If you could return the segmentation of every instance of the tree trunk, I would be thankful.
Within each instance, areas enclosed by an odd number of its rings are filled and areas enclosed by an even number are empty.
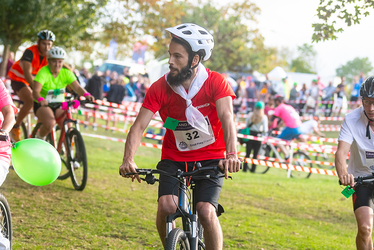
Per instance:
[[[9,54],[10,45],[8,44],[4,44],[3,56],[3,60],[1,64],[0,71],[0,77],[3,78],[3,77],[5,78],[7,73],[6,71],[8,62]]]

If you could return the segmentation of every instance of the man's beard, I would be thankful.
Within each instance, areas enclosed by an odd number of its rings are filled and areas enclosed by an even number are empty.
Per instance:
[[[168,83],[172,86],[179,86],[185,81],[191,78],[192,74],[193,74],[193,70],[191,70],[186,64],[186,67],[184,67],[174,76],[171,75],[171,71],[168,75],[167,78]],[[170,67],[168,67],[171,69],[174,69]]]

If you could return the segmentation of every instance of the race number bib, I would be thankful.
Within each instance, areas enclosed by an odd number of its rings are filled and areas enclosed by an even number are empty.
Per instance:
[[[55,90],[49,90],[45,99],[49,102],[47,103],[59,103],[64,102],[64,99],[65,89],[57,89]]]
[[[208,135],[193,127],[186,121],[179,121],[179,122],[176,128],[173,132],[176,140],[176,145],[179,151],[187,151],[199,149],[214,143],[215,139],[209,120],[205,117],[208,125],[209,135]]]
[[[365,154],[366,166],[368,166],[373,172],[374,170],[374,151],[370,150],[369,152],[369,150],[365,150]]]

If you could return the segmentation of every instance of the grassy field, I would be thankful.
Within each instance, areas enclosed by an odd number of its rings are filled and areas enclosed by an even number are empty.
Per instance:
[[[1,189],[9,201],[13,217],[14,249],[162,249],[155,225],[155,214],[157,207],[157,185],[138,184],[118,176],[118,168],[121,163],[124,145],[120,143],[85,137],[89,166],[89,177],[87,187],[83,192],[75,191],[69,179],[62,181],[57,180],[53,184],[43,187],[37,187],[26,184],[11,170]],[[289,179],[285,170],[271,169],[267,174],[262,175],[239,172],[233,175],[233,180],[225,180],[220,201],[226,211],[220,218],[224,236],[224,249],[355,249],[356,225],[352,210],[352,201],[343,197],[336,177],[312,175],[310,179]],[[160,150],[140,147],[137,153],[136,161],[139,167],[151,168],[156,165],[160,157]],[[120,137],[120,133],[111,133],[99,128],[97,133]]]

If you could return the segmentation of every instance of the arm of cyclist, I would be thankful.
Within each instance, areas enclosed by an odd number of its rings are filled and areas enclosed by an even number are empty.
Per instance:
[[[15,123],[15,113],[13,108],[12,105],[7,105],[3,107],[2,106],[1,111],[4,117],[4,120],[1,129],[3,129],[8,133],[9,133]]]
[[[83,96],[91,102],[95,101],[94,100],[94,97],[88,93],[85,89],[80,86],[77,80],[73,81],[70,85],[75,92],[80,96]],[[88,94],[85,94],[86,93]]]
[[[33,88],[33,96],[34,100],[37,100],[38,101],[40,97],[41,99],[40,92],[42,88],[42,84],[41,84],[38,82],[34,81]],[[48,106],[48,101],[44,100],[42,100],[38,103],[43,107],[44,106]]]
[[[339,141],[337,150],[335,154],[335,165],[338,175],[339,179],[342,184],[343,185],[347,186],[348,185],[353,186],[354,184],[354,177],[352,174],[348,174],[347,170],[346,161],[347,156],[351,145],[348,143],[343,141]]]
[[[221,160],[218,165],[220,168],[225,170],[225,178],[228,179],[228,172],[232,173],[233,172],[237,172],[240,170],[240,166],[241,162],[238,158],[236,152],[236,144],[237,136],[233,116],[233,111],[232,98],[229,96],[218,99],[216,102],[217,114],[219,119],[220,119],[223,131],[224,141],[225,139],[226,150],[229,155],[227,155],[225,160]],[[230,153],[235,153],[233,154],[229,154]]]
[[[124,177],[128,178],[130,176],[125,176],[125,173],[131,173],[136,172],[137,167],[135,163],[134,158],[136,151],[140,144],[142,137],[143,133],[147,127],[152,118],[154,114],[153,112],[147,109],[142,107],[134,123],[131,127],[126,140],[123,160],[122,164],[119,169],[119,173]],[[132,182],[136,178],[140,184],[141,181],[139,175],[134,175],[132,178]]]
[[[315,134],[316,132],[316,134],[321,137],[325,137],[325,134],[321,133],[318,128],[319,127],[315,128],[314,126],[313,130]]]
[[[33,89],[34,80],[34,76],[32,74],[32,66],[31,62],[23,60],[22,59],[19,63],[21,68],[22,68],[24,75],[25,80],[29,83],[30,87]]]

